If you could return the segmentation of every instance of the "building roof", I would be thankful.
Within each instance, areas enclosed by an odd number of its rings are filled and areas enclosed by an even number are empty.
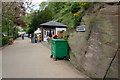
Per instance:
[[[61,23],[53,21],[49,21],[51,22],[45,22],[47,23],[40,24],[40,26],[45,27],[66,27],[68,26]]]

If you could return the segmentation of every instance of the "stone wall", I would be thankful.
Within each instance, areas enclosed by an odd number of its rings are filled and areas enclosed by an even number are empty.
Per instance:
[[[75,67],[81,71],[82,71],[90,77],[93,78],[105,78],[103,77],[112,78],[117,78],[118,76],[118,68],[116,56],[114,60],[114,57],[117,51],[118,47],[118,5],[111,5],[104,3],[105,4],[95,3],[93,7],[89,8],[85,13],[80,24],[86,24],[87,31],[85,32],[77,32],[74,30],[73,30],[68,39],[68,42],[71,50],[70,53],[71,58],[71,62]],[[92,23],[88,22],[88,21],[91,17],[92,20],[94,17],[95,21],[96,22]],[[92,33],[90,33],[91,27],[92,29]],[[89,36],[91,38],[87,39],[85,39]]]

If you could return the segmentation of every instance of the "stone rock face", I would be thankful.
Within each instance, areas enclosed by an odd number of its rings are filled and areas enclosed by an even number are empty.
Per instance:
[[[118,71],[118,67],[119,69],[118,64],[118,53],[115,57],[115,58],[112,63],[109,69],[107,75],[106,73],[106,78],[118,78],[118,73],[119,75]]]
[[[112,61],[114,56],[117,51],[118,47],[118,6],[116,5],[106,5],[105,7],[100,9],[98,13],[94,15],[95,19],[96,17],[95,22],[93,26],[92,32],[90,36],[90,38],[87,42],[86,38],[88,35],[90,31],[91,24],[87,23],[88,20],[86,20],[89,15],[90,14],[85,15],[82,20],[85,20],[83,21],[88,27],[86,32],[77,32],[73,31],[70,36],[68,40],[70,48],[71,48],[72,54],[76,60],[76,62],[74,59],[70,59],[74,61],[71,61],[76,63],[73,64],[78,68],[90,77],[93,78],[102,78],[106,75],[107,78],[117,78],[118,72],[118,68],[116,58],[115,59],[112,64],[112,66],[108,66],[111,64],[111,60]],[[105,71],[109,70],[108,71],[108,72]],[[108,68],[110,67],[110,69]]]
[[[118,23],[116,13],[118,11],[117,6],[115,7],[116,6],[109,7],[111,6],[104,8],[100,10],[99,14],[97,15],[95,24],[93,30],[91,37],[89,41],[89,45],[88,48],[86,56],[85,54],[86,59],[85,62],[84,67],[86,71],[93,74],[93,77],[98,77],[103,78],[110,63],[117,50],[118,46]]]

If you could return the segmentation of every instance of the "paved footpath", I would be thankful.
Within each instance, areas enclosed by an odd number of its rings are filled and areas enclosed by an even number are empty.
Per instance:
[[[50,55],[50,50],[44,46],[40,43],[31,43],[30,40],[31,39],[25,38],[25,40],[21,40],[21,38],[18,38],[18,39],[14,41],[14,44],[7,47],[2,50],[2,74],[3,78],[86,78],[86,76],[81,73],[74,68],[69,62],[69,61],[60,60],[58,61],[54,61],[49,57]]]

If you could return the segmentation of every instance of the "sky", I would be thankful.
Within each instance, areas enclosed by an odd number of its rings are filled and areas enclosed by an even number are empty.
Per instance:
[[[39,5],[40,3],[45,1],[46,2],[48,0],[32,0],[33,4],[35,4],[35,5],[34,9],[37,10],[35,9],[39,9]]]
[[[36,5],[33,7],[34,10],[38,10],[39,9],[39,5],[41,2],[47,2],[47,0],[29,0],[31,2],[32,1],[32,5]],[[27,12],[30,13],[28,9]],[[26,5],[25,6],[26,6]],[[26,7],[27,8],[27,7]]]

